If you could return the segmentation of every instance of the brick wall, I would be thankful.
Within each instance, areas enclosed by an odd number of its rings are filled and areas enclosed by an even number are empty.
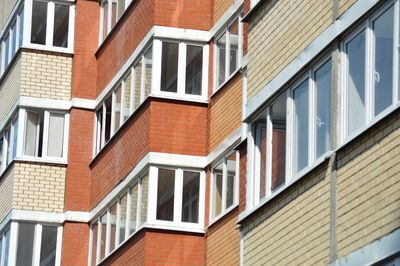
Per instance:
[[[11,209],[12,207],[13,195],[14,171],[14,165],[11,165],[6,172],[3,173],[0,179],[0,196],[1,194],[0,201],[0,222],[4,219]]]
[[[14,165],[14,176],[13,199],[13,208],[17,209],[28,210],[54,212],[64,212],[64,200],[65,184],[66,168],[65,166],[42,164],[17,162]]]
[[[240,265],[240,234],[236,224],[238,217],[239,211],[237,207],[228,214],[223,217],[207,229],[206,239],[207,245],[207,265]]]
[[[338,155],[337,190],[337,238],[338,256],[341,257],[399,228],[400,224],[400,197],[398,191],[400,191],[400,112],[398,111],[382,121],[349,145]]]
[[[210,139],[208,152],[212,151],[228,137],[232,133],[237,129],[241,127],[242,115],[242,74],[238,74],[232,79],[211,98],[210,101],[209,115]]]
[[[356,0],[339,0],[339,15],[341,15],[349,8],[355,3],[358,1]]]
[[[210,15],[211,1],[203,1],[181,0],[171,0],[167,1],[163,0],[155,0],[155,25],[174,27],[189,29],[209,30],[211,25]]]
[[[309,1],[295,0],[284,0],[280,1],[274,0],[272,1],[265,1],[252,16],[252,20],[250,24],[249,32],[248,49],[252,51],[249,55],[248,74],[248,99],[250,99],[268,83],[324,30],[332,23],[332,0],[313,0]]]
[[[59,100],[70,100],[71,96],[71,77],[72,57],[68,55],[62,55],[58,53],[42,52],[31,50],[27,51],[23,51],[21,58],[21,70],[24,75],[21,75],[21,96],[26,96]]]
[[[261,209],[247,221],[243,224],[244,242],[244,261],[245,265],[326,265],[329,261],[329,244],[330,182],[328,163],[325,163],[287,189]]]
[[[3,79],[0,84],[0,97],[1,101],[0,108],[0,124],[7,121],[3,121],[12,107],[16,102],[19,96],[20,91],[21,73],[21,57],[19,53],[14,59],[14,61],[9,70],[8,73],[3,76]]]
[[[229,8],[231,6],[234,4],[234,0],[213,0],[212,3],[213,25],[214,24],[225,14],[225,13]]]
[[[133,2],[129,9],[127,10],[123,20],[116,27],[98,52],[97,57],[98,62],[97,83],[97,92],[96,96],[100,94],[103,89],[134,51],[154,24],[154,0],[139,0]]]
[[[89,228],[88,224],[80,223],[65,222],[63,226],[63,236],[61,261],[61,265],[76,266],[87,265],[88,261],[88,252],[89,248],[88,244],[89,236]]]

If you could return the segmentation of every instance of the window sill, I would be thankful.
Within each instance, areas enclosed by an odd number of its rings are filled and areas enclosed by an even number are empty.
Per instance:
[[[43,45],[33,44],[29,44],[22,47],[20,48],[24,49],[35,50],[46,52],[53,52],[68,55],[73,55],[73,48],[66,48],[49,46]]]
[[[241,70],[241,67],[240,67],[232,73],[222,84],[218,86],[216,90],[214,90],[213,94],[209,97],[212,98],[217,94],[218,94],[219,91],[223,90],[223,88],[227,86],[227,84],[231,82]]]
[[[60,165],[64,165],[66,166],[68,164],[66,159],[49,158],[35,157],[22,156],[20,157],[16,157],[14,160],[14,161],[19,162],[25,162],[40,163],[51,164]]]
[[[222,218],[226,216],[239,206],[239,204],[237,203],[235,203],[223,212],[214,218],[210,218],[210,222],[208,226],[208,228],[209,228],[220,221]]]
[[[320,166],[330,159],[332,152],[329,151],[322,156],[318,159],[312,164],[301,171],[289,180],[288,179],[288,183],[283,185],[276,190],[271,195],[260,200],[260,201],[257,205],[252,208],[241,213],[237,222],[237,224],[241,224],[241,223],[267,204],[279,195],[288,188],[295,184],[295,183]]]

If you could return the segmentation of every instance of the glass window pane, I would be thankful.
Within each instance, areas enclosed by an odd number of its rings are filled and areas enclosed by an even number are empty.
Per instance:
[[[121,244],[125,239],[126,220],[127,204],[127,197],[125,193],[124,195],[120,201],[120,214],[119,227],[120,225],[119,232],[119,244]]]
[[[20,23],[19,26],[19,33],[18,31],[19,37],[19,46],[22,46],[23,42],[23,33],[24,29],[23,31],[24,25],[24,9],[22,9],[19,14]]]
[[[379,114],[392,104],[393,98],[393,37],[394,31],[393,26],[394,8],[393,6],[373,22],[373,27],[375,39],[374,52],[374,75],[373,73],[374,81],[374,114],[375,116]]]
[[[126,76],[124,80],[125,86],[125,93],[123,101],[123,112],[124,116],[123,120],[124,122],[129,118],[130,114],[130,107],[131,89],[131,74],[130,70],[127,76]]]
[[[106,99],[105,104],[106,109],[105,126],[105,142],[106,144],[109,139],[110,141],[111,133],[111,121],[112,103],[112,98],[110,95],[110,97]]]
[[[174,207],[174,198],[175,176],[175,171],[166,169],[159,169],[158,176],[158,182],[157,205],[157,220],[173,221]]]
[[[4,234],[3,240],[4,250],[4,266],[8,266],[8,262],[10,254],[10,230],[7,230]]]
[[[0,174],[2,173],[3,169],[3,137],[4,136],[0,135]]]
[[[114,28],[112,27],[116,24],[117,18],[117,4],[116,0],[112,0],[112,9],[111,24],[111,28]]]
[[[142,59],[140,59],[134,68],[135,70],[135,90],[134,109],[136,110],[138,108],[141,102],[141,87],[142,69]]]
[[[295,109],[294,114],[295,118],[294,133],[294,153],[293,151],[294,159],[294,173],[297,173],[308,165],[308,157],[309,153],[308,148],[309,144],[308,140],[309,116],[309,98],[308,79],[299,85],[294,91],[293,94]]]
[[[55,265],[56,252],[57,242],[57,227],[55,226],[43,226],[42,229],[42,238],[41,242],[40,259],[40,266],[46,266]]]
[[[348,129],[347,134],[350,135],[366,123],[365,96],[365,31],[363,31],[346,44],[346,51],[348,58],[347,83],[347,91],[348,95],[347,106],[347,113],[348,119],[347,123]]]
[[[131,189],[131,197],[130,216],[130,234],[134,233],[137,229],[137,209],[138,191],[138,184],[135,184]]]
[[[33,253],[34,236],[35,232],[35,226],[34,224],[24,223],[19,223],[18,235],[17,258],[16,265],[19,266],[32,265]]]
[[[103,40],[107,37],[108,31],[108,0],[104,0],[102,4],[102,9],[103,17],[102,26],[103,30],[102,34]]]
[[[262,198],[266,196],[266,156],[267,152],[266,129],[266,112],[263,113],[257,120],[255,123],[256,125],[255,137],[257,145],[256,147],[257,149],[255,156],[257,161],[259,165],[259,177],[260,175],[259,186],[260,189],[259,194],[259,198]]]
[[[331,68],[331,61],[328,61],[315,72],[316,96],[316,119],[315,123],[316,127],[316,157],[318,158],[327,152],[330,148],[330,139],[331,119],[330,115],[331,109],[331,85],[332,81]]]
[[[55,7],[54,23],[53,40],[53,45],[59,47],[68,47],[68,41],[69,19],[69,6],[67,5],[57,4],[56,2]]]
[[[103,118],[103,108],[99,108],[101,109],[97,111],[96,116],[97,124],[96,144],[96,154],[99,152],[102,146],[102,136]]]
[[[8,62],[9,58],[10,40],[10,35],[6,35],[4,43],[5,41],[4,59],[4,71],[7,68],[9,61]]]
[[[12,124],[13,130],[13,144],[12,159],[14,159],[16,157],[18,141],[18,116],[13,122],[13,126]]]
[[[187,46],[186,65],[186,80],[185,93],[193,95],[201,95],[202,89],[202,79],[203,57],[203,47],[197,46],[193,46],[189,45]]]
[[[117,213],[117,204],[115,204],[111,207],[110,216],[110,225],[111,223],[110,230],[110,252],[114,250],[116,246],[116,240],[115,242],[116,236],[116,231]]]
[[[2,251],[1,253],[3,244],[3,239],[0,235],[0,265],[2,261]]]
[[[221,213],[222,209],[222,191],[223,167],[223,163],[218,164],[214,169],[214,182],[213,187],[214,185],[213,206],[213,217],[217,216]]]
[[[226,60],[225,62],[226,54],[226,32],[217,42],[217,52],[218,58],[217,69],[218,73],[217,78],[218,76],[218,85],[220,85],[225,81],[226,65]]]
[[[12,35],[11,52],[11,59],[13,58],[16,52],[17,46],[17,34],[16,21],[12,26]]]
[[[177,43],[173,43],[163,42],[162,47],[162,57],[161,80],[161,91],[172,92],[177,92],[178,65],[178,53],[179,47]]]
[[[239,33],[238,20],[237,20],[230,26],[229,31],[230,35],[230,75],[231,75],[237,70],[238,66],[238,61],[239,55],[238,57],[239,37]]]
[[[105,256],[106,237],[107,225],[107,213],[106,213],[100,218],[101,230],[100,248],[100,259],[98,260],[102,260]]]
[[[194,172],[184,171],[183,180],[183,184],[182,207],[182,222],[198,223],[199,215],[198,216],[199,208],[199,198],[200,176],[200,172]]]
[[[63,156],[63,152],[64,130],[64,125],[65,115],[63,114],[50,113],[49,120],[48,140],[47,155],[51,157],[57,157],[61,158]]]
[[[118,0],[118,19],[120,18],[125,10],[125,0]]]
[[[151,93],[152,79],[152,47],[150,47],[146,52],[144,55],[145,70],[144,89],[144,98],[146,98]]]
[[[92,225],[92,243],[91,260],[91,266],[95,266],[96,264],[97,248],[98,230],[98,226],[97,222]]]
[[[9,165],[11,161],[10,151],[11,151],[10,129],[7,129],[6,133],[5,131],[5,137],[7,145],[6,148],[5,155],[6,165]]]
[[[271,107],[271,112],[270,116],[272,124],[272,158],[271,181],[271,192],[280,186],[285,183],[285,172],[286,150],[286,94],[282,94],[279,98]]]
[[[144,176],[143,176],[141,181],[142,187],[141,205],[140,216],[140,225],[143,225],[147,220],[147,215],[148,197],[148,173]]]
[[[227,191],[226,204],[226,208],[227,208],[231,207],[234,203],[235,195],[235,191],[236,171],[236,167],[237,163],[236,158],[236,152],[233,152],[227,159]],[[266,157],[261,157],[264,158]]]
[[[47,15],[47,2],[33,1],[32,7],[31,36],[31,43],[46,45],[46,37]]]
[[[120,83],[117,88],[115,92],[114,91],[115,97],[115,102],[114,111],[115,109],[114,124],[115,132],[119,129],[120,125],[121,107],[121,102],[122,92],[121,83]]]

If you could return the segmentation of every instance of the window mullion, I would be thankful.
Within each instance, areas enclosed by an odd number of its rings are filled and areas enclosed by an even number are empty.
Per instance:
[[[239,200],[239,191],[240,173],[240,155],[239,151],[235,151],[236,161],[235,169],[234,186],[234,203],[237,204]]]
[[[48,9],[46,31],[46,46],[47,46],[51,47],[53,44],[53,37],[55,13],[55,3],[53,2],[48,2]]]
[[[225,81],[227,81],[230,75],[230,36],[229,27],[226,32],[226,43],[225,60]]]
[[[134,112],[135,108],[134,104],[134,100],[136,95],[135,86],[135,71],[133,65],[130,69],[131,73],[130,78],[131,78],[130,83],[130,100],[129,98],[130,103],[129,112],[129,116]]]
[[[103,148],[105,144],[105,137],[106,121],[106,109],[105,102],[103,102],[103,106],[102,119],[101,136],[101,148]]]
[[[111,108],[111,117],[110,138],[111,139],[113,135],[114,135],[116,130],[115,126],[115,122],[116,116],[115,117],[116,107],[116,91],[115,89],[112,93]]]
[[[145,68],[146,66],[144,54],[142,55],[141,56],[141,71],[140,94],[140,102],[142,103],[144,101],[145,97],[145,83],[146,73]]]
[[[120,198],[117,202],[117,206],[116,221],[115,225],[116,223],[115,229],[116,227],[115,236],[115,244],[114,251],[119,245],[119,235],[121,225],[120,224],[120,220],[121,214],[120,216],[121,208],[121,200]]]
[[[56,253],[55,264],[56,266],[60,266],[61,264],[61,258],[62,242],[63,232],[63,228],[62,226],[58,226],[57,229],[57,234]]]
[[[271,107],[267,107],[266,131],[266,146],[267,144],[266,151],[266,185],[266,193],[265,191],[266,196],[270,196],[272,193],[271,187],[272,181],[272,133],[273,133],[271,117]]]
[[[162,61],[162,41],[158,40],[154,40],[153,43],[153,56],[152,61],[153,59],[152,76],[152,89],[151,93],[153,94],[156,93],[160,93],[161,87],[161,79],[162,65],[161,67]]]
[[[42,143],[43,143],[42,150],[42,157],[47,157],[48,139],[49,125],[49,121],[50,113],[49,111],[45,111],[44,114],[43,132],[43,136]]]
[[[66,113],[64,116],[64,127],[63,138],[62,143],[63,141],[62,154],[62,158],[65,159],[67,158],[68,154],[69,135],[69,133],[70,114]]]
[[[285,175],[285,183],[287,184],[293,176],[294,174],[292,167],[293,161],[293,150],[294,152],[293,145],[293,138],[294,130],[293,130],[295,123],[294,107],[293,94],[293,89],[286,91],[286,104],[287,108],[286,113],[286,145],[285,150],[286,154]],[[271,138],[272,136],[272,129],[271,130]],[[272,152],[271,150],[271,154],[272,156]],[[272,127],[272,123],[271,126]]]
[[[182,214],[182,204],[183,176],[183,171],[182,169],[178,169],[176,170],[175,171],[175,178],[174,197],[174,210],[173,217],[174,217],[173,221],[176,223],[180,223],[182,219],[181,220]]]
[[[96,222],[98,227],[97,235],[96,250],[96,258],[95,256],[96,264],[98,264],[99,263],[101,254],[101,242],[102,226],[105,226],[101,224],[100,221],[100,216]]]
[[[308,131],[309,151],[309,156],[308,165],[309,165],[315,160],[316,156],[316,138],[315,134],[316,130],[316,108],[315,110],[316,104],[316,89],[314,77],[314,73],[310,69],[308,80],[309,80],[308,84],[309,96],[309,107],[308,105],[309,111],[309,127]]]
[[[185,93],[185,89],[186,69],[186,61],[187,47],[186,43],[181,43],[183,42],[179,43],[178,56],[178,71],[177,94],[180,95],[184,95]]]
[[[259,204],[260,196],[260,181],[262,177],[261,176],[261,162],[264,158],[261,158],[261,142],[262,144],[261,131],[262,131],[261,126],[260,126],[256,124],[254,127],[255,133],[255,142],[253,146],[254,148],[253,157],[254,155],[254,185],[253,187],[254,191],[253,191],[255,196],[254,201],[255,205]]]
[[[33,265],[36,266],[40,264],[40,254],[41,250],[42,232],[42,226],[41,224],[37,224],[35,227],[34,241],[34,245],[33,256],[34,260]]]
[[[106,235],[105,252],[105,256],[106,258],[109,254],[110,252],[110,248],[111,230],[111,208],[109,207],[107,212],[106,225]]]
[[[130,232],[130,228],[131,220],[130,222],[131,216],[131,194],[132,188],[129,188],[126,193],[127,196],[126,201],[127,199],[126,206],[126,213],[125,230],[124,234],[125,236],[125,240],[128,239]]]
[[[18,157],[22,156],[23,152],[24,134],[25,130],[26,110],[21,108],[18,113],[19,116],[18,121],[18,129],[17,152],[16,156]]]
[[[124,77],[121,81],[121,92],[120,109],[120,119],[119,126],[121,127],[124,122],[125,112],[126,114],[125,107],[125,101],[126,85]]]
[[[33,1],[31,0],[25,0],[24,6],[23,17],[24,15],[23,36],[23,41],[22,45],[25,46],[27,46],[31,39],[31,19],[29,19],[32,15],[32,5]]]
[[[369,124],[373,118],[374,110],[374,72],[373,67],[375,54],[373,53],[374,39],[374,33],[372,29],[372,21],[368,20],[366,23],[366,43],[365,60],[366,64],[365,69],[365,80],[366,102],[365,100],[366,106],[366,124]]]
[[[110,32],[112,27],[112,21],[111,23],[112,15],[112,4],[113,0],[106,0],[104,1],[108,1],[108,5],[107,7],[108,9],[107,16],[106,20],[107,18],[107,36]]]
[[[225,157],[223,161],[223,168],[222,185],[222,202],[221,213],[222,213],[226,210],[227,192],[227,158]]]
[[[142,185],[142,178],[139,178],[137,186],[138,186],[138,190],[136,202],[136,222],[135,220],[136,226],[135,225],[136,231],[138,230],[141,224],[141,206],[142,190],[143,186]]]

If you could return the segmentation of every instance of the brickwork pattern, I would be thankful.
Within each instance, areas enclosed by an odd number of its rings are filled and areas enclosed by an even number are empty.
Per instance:
[[[271,201],[246,222],[243,229],[244,237],[244,261],[245,265],[326,265],[329,261],[329,247],[330,181],[328,171],[328,164],[325,163],[281,194]]]
[[[213,3],[213,23],[215,24],[225,13],[229,8],[230,7],[234,4],[234,0],[214,0]]]
[[[14,7],[17,2],[17,0],[2,0],[0,3],[0,33],[3,29],[4,30],[5,25],[8,20],[9,16],[10,16],[12,11]]]
[[[11,209],[12,208],[13,194],[14,172],[14,167],[12,164],[7,171],[3,173],[3,174],[0,179],[0,222],[4,219]]]
[[[209,111],[210,115],[209,119],[210,127],[210,135],[209,152],[213,151],[220,144],[231,134],[237,129],[241,127],[242,115],[242,77],[239,73],[222,88],[211,98]]]
[[[348,9],[356,2],[358,1],[356,0],[339,0],[339,16],[341,15]]]
[[[22,52],[22,58],[21,69],[22,73],[21,78],[21,96],[26,96],[59,100],[70,100],[71,96],[71,85],[72,57],[55,53],[31,51]]]
[[[256,13],[252,15],[254,18],[250,24],[249,32],[248,49],[252,51],[249,55],[248,74],[248,99],[252,98],[280,72],[323,31],[332,23],[332,0],[313,0],[309,1],[295,0],[272,1],[265,1]]]
[[[54,212],[64,212],[64,199],[65,185],[66,167],[53,165],[29,163],[21,163],[17,162],[14,166],[14,177],[13,200],[13,208],[23,210],[28,210]]]
[[[89,224],[79,223],[66,222],[63,226],[62,248],[61,265],[78,266],[83,265],[87,265],[88,259],[88,253],[89,247],[88,243],[89,237]]]
[[[208,228],[206,237],[207,245],[207,265],[240,265],[240,234],[236,224],[238,217],[238,208],[235,209],[212,225]]]
[[[337,228],[338,252],[339,258],[399,228],[400,222],[400,197],[398,191],[400,191],[400,113],[398,111],[367,132],[344,150],[338,158],[337,199]]]
[[[18,98],[20,93],[21,71],[21,57],[19,54],[14,60],[9,70],[5,75],[2,80],[0,84],[0,97],[1,101],[0,108],[0,123],[6,122],[4,120],[14,104],[15,104]]]

